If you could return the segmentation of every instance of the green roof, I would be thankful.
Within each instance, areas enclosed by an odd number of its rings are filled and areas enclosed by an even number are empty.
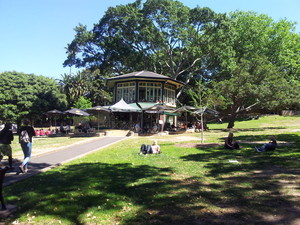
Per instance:
[[[138,110],[142,110],[141,109],[136,103],[132,103],[128,104],[128,105]]]
[[[151,107],[157,104],[158,103],[152,103],[148,102],[144,103],[142,102],[137,103],[140,105],[142,109],[146,109]]]
[[[177,116],[179,114],[176,113],[164,112],[165,115],[172,116]]]

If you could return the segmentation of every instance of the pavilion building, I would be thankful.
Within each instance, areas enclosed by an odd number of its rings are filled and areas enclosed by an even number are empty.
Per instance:
[[[138,108],[146,112],[152,107],[158,104],[161,104],[169,108],[174,109],[176,108],[176,94],[177,90],[183,87],[184,83],[163,75],[152,72],[146,71],[138,71],[114,77],[107,80],[107,86],[114,89],[114,101],[115,103],[123,99],[130,106]],[[167,111],[160,112],[159,120],[164,122],[164,124],[174,122],[174,116],[177,114],[171,113]]]

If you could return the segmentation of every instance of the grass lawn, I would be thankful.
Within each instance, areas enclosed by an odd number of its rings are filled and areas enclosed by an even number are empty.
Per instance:
[[[78,137],[74,138],[66,137],[33,137],[33,150],[32,155],[39,154],[39,153],[56,149],[74,144],[81,142],[88,141],[94,138],[90,137]],[[19,135],[15,134],[14,139],[11,145],[13,152],[13,157],[16,158],[23,158],[23,153],[21,147],[19,143],[18,136]]]
[[[226,124],[209,124],[210,131],[205,132],[205,143],[211,144],[201,145],[200,134],[187,134],[152,137],[132,137],[94,153],[44,173],[4,188],[4,195],[7,203],[17,205],[18,209],[16,213],[6,220],[7,223],[34,224],[159,224],[181,225],[202,224],[300,224],[300,169],[300,117],[265,116],[257,120],[236,122],[234,133],[236,139],[241,141],[243,148],[239,150],[224,150],[222,144],[229,131],[225,130]],[[138,155],[139,147],[142,143],[151,144],[153,138],[157,139],[162,149],[162,154],[156,155]],[[258,146],[267,141],[270,134],[276,135],[279,145],[275,152],[258,153],[254,151],[254,146]]]

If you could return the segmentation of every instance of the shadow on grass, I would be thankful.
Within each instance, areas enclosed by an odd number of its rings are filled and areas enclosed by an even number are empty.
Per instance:
[[[256,132],[260,131],[275,130],[286,129],[286,127],[265,127],[261,128],[233,128],[217,129],[212,129],[209,131],[215,131],[232,132],[244,132],[251,131]]]
[[[300,178],[299,159],[300,146],[299,135],[293,134],[281,134],[277,136],[278,140],[283,140],[294,143],[289,146],[279,147],[275,152],[270,152],[258,153],[253,150],[253,145],[246,145],[246,149],[238,150],[227,150],[222,147],[209,149],[200,149],[205,153],[191,154],[180,158],[186,161],[192,161],[206,163],[203,168],[206,172],[206,178],[216,179],[216,184],[210,186],[210,190],[216,194],[212,196],[206,195],[209,202],[214,202],[216,207],[227,208],[231,206],[231,211],[235,211],[237,216],[246,218],[250,217],[247,224],[298,224],[300,220],[300,200],[299,195],[300,187],[299,182]],[[268,136],[251,136],[256,141],[262,140]],[[242,140],[247,140],[249,136],[239,136],[238,138]],[[226,222],[220,221],[220,224],[230,224]],[[237,219],[234,224],[240,224]],[[231,160],[237,160],[233,164]]]
[[[81,218],[86,216],[88,210],[92,208],[113,213],[120,212],[119,216],[120,224],[225,224],[241,224],[247,220],[247,224],[253,224],[259,221],[260,224],[269,224],[267,219],[262,216],[271,212],[278,215],[277,221],[288,225],[294,218],[290,216],[292,211],[298,213],[296,203],[291,199],[280,195],[280,186],[264,172],[251,175],[248,170],[252,168],[242,168],[248,173],[234,177],[220,177],[216,179],[224,184],[202,182],[200,177],[195,177],[184,179],[169,179],[172,170],[146,166],[133,166],[129,164],[108,164],[94,163],[92,164],[83,164],[67,167],[61,172],[51,172],[39,175],[36,179],[28,180],[8,191],[10,195],[17,192],[21,203],[21,209],[15,218],[33,211],[38,215],[46,215],[64,219],[72,224],[84,224]],[[221,174],[227,174],[232,171],[241,170],[239,165],[212,164],[207,165],[208,177],[215,177]],[[140,207],[135,214],[121,220],[122,214],[129,202]],[[259,195],[251,194],[253,189],[264,192]],[[213,207],[218,207],[218,212],[207,208],[208,204]],[[285,206],[284,214],[278,210],[278,206]],[[245,186],[240,186],[242,182],[251,182]],[[146,178],[146,182],[138,182]],[[98,222],[91,219],[91,223]]]
[[[72,224],[85,224],[89,222],[82,222],[82,217],[92,208],[104,211],[122,214],[125,206],[131,203],[139,207],[135,215],[121,220],[121,224],[195,224],[198,218],[191,214],[189,205],[195,196],[191,192],[200,197],[197,193],[200,183],[196,182],[193,183],[182,180],[170,179],[170,174],[174,174],[171,169],[165,169],[143,165],[141,166],[133,166],[130,164],[113,164],[91,163],[85,163],[65,167],[62,171],[58,172],[50,171],[45,174],[41,174],[34,179],[30,179],[15,185],[11,189],[7,191],[6,195],[19,200],[20,209],[11,221],[21,216],[34,211],[36,215],[45,215],[56,218],[61,218]],[[200,209],[205,207],[201,206]]]
[[[11,221],[29,212],[47,216],[51,218],[58,218],[71,224],[105,223],[102,221],[96,221],[106,217],[112,217],[114,221],[107,221],[107,224],[159,224],[176,225],[211,224],[291,224],[298,218],[300,203],[292,194],[283,194],[281,180],[288,181],[290,185],[295,185],[295,189],[299,192],[299,183],[293,183],[295,177],[300,175],[297,169],[288,170],[278,162],[290,159],[275,153],[268,153],[262,154],[246,151],[230,151],[217,148],[201,150],[205,153],[201,153],[182,156],[183,164],[187,161],[199,162],[205,174],[191,177],[177,175],[176,170],[146,165],[134,165],[130,163],[111,164],[99,163],[85,163],[66,166],[60,171],[53,170],[12,186],[6,191],[5,196],[9,197],[13,203],[19,205],[20,209]],[[238,157],[242,164],[229,163],[228,160]],[[91,212],[96,218],[86,215]]]

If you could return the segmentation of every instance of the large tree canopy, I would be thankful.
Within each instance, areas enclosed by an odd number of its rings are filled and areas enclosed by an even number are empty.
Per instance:
[[[293,24],[284,20],[282,20],[276,23],[269,17],[265,15],[259,15],[253,12],[245,12],[237,11],[230,15],[231,24],[230,28],[232,36],[228,44],[231,44],[234,57],[230,58],[230,63],[226,63],[227,59],[219,64],[217,73],[215,75],[215,85],[212,87],[226,100],[228,112],[231,116],[228,128],[233,128],[236,115],[245,110],[251,110],[252,106],[257,106],[261,109],[269,111],[287,107],[297,101],[299,101],[299,95],[296,94],[299,89],[299,65],[300,61],[299,42],[299,36],[292,32]],[[226,65],[233,65],[229,67]]]
[[[97,23],[91,31],[87,31],[85,26],[81,25],[75,28],[76,34],[75,38],[67,48],[68,57],[64,64],[66,66],[73,66],[89,68],[99,68],[102,73],[108,73],[119,74],[133,71],[134,70],[148,70],[168,75],[175,79],[179,79],[180,75],[182,80],[186,81],[188,77],[206,69],[212,61],[214,57],[218,57],[226,52],[227,46],[223,44],[224,31],[226,26],[226,17],[215,13],[208,8],[200,8],[190,9],[178,1],[164,0],[149,0],[143,3],[139,0],[131,4],[118,6],[113,8],[109,8],[102,19]]]
[[[65,109],[66,105],[66,100],[65,95],[60,92],[59,85],[52,79],[41,76],[37,76],[32,74],[28,74],[13,72],[5,72],[0,74],[0,120],[16,122],[20,120],[25,117],[32,118],[36,119],[41,117],[43,112],[49,111],[55,108],[60,109]]]

